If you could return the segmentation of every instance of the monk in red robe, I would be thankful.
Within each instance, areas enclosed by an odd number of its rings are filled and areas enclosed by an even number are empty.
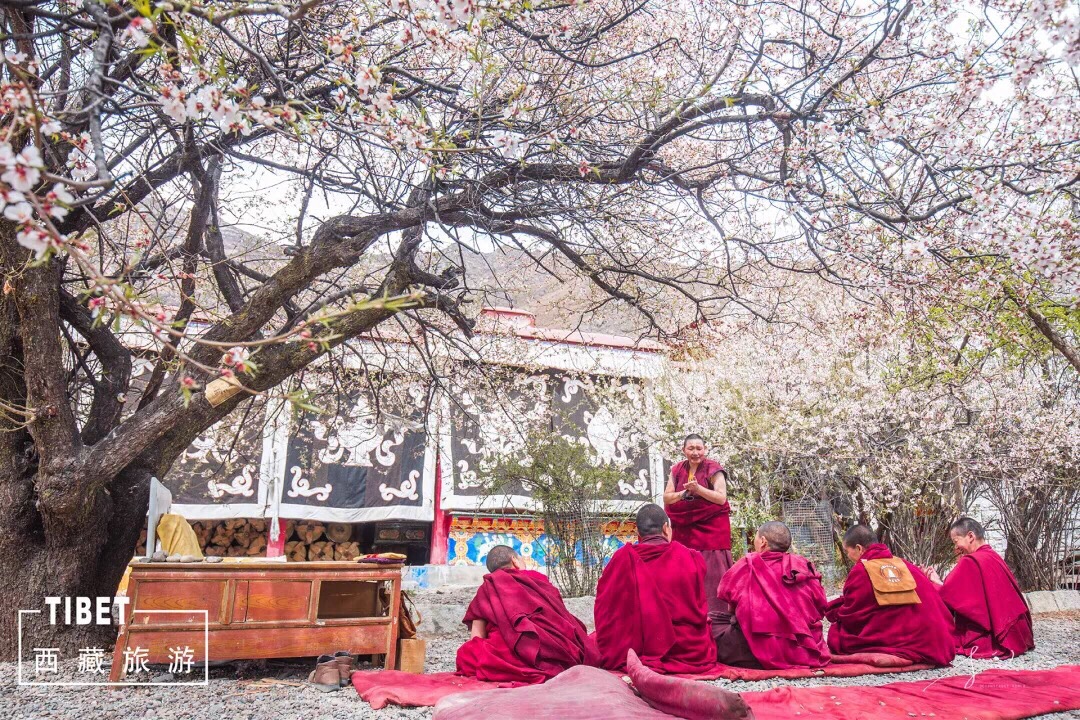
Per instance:
[[[742,558],[725,574],[719,588],[720,597],[735,609],[732,618],[726,625],[712,628],[716,641],[718,662],[733,666],[770,669],[815,668],[827,665],[831,657],[823,635],[822,622],[827,602],[820,576],[808,560],[789,551],[792,541],[790,530],[784,523],[775,521],[763,524],[757,531],[753,551]]]
[[[950,526],[950,537],[959,560],[942,585],[933,571],[929,579],[938,583],[941,598],[954,615],[957,653],[973,658],[1014,657],[1035,648],[1030,611],[1013,573],[1001,557],[986,542],[984,529],[975,519],[963,517]]]
[[[685,460],[674,465],[664,493],[665,510],[670,518],[674,540],[701,553],[706,563],[705,590],[709,605],[709,620],[712,625],[726,624],[730,616],[730,608],[718,595],[717,590],[724,573],[732,566],[730,517],[730,506],[727,499],[727,475],[722,465],[708,458],[703,438],[699,435],[691,434],[684,439],[682,450]]]
[[[636,515],[638,543],[623,546],[612,557],[599,580],[595,604],[596,636],[602,668],[621,671],[625,669],[628,650],[633,649],[647,667],[659,673],[688,674],[707,672],[716,665],[716,648],[709,631],[704,581],[706,569],[702,555],[673,540],[671,524],[663,509],[653,503],[642,507]]]
[[[468,609],[463,621],[470,629],[472,637],[458,649],[456,672],[482,680],[500,682],[540,683],[555,676],[570,667],[582,664],[597,665],[596,648],[583,623],[566,609],[560,593],[543,574],[524,569],[523,560],[509,546],[501,545],[490,549],[486,561],[489,572]]]
[[[894,557],[884,544],[878,543],[871,529],[857,524],[845,534],[843,543],[846,554],[854,564],[845,582],[842,596],[829,603],[825,615],[832,624],[828,633],[828,647],[833,654],[872,652],[891,654],[916,662],[944,666],[950,664],[955,655],[952,615],[942,601],[934,585],[916,565]]]

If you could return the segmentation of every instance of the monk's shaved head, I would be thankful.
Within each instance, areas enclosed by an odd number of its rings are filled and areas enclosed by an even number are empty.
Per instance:
[[[513,561],[518,555],[510,546],[504,545],[497,545],[489,550],[486,559],[486,566],[489,572],[493,572],[511,565]]]
[[[765,523],[758,528],[757,535],[763,537],[767,541],[769,549],[776,552],[786,552],[790,549],[792,542],[792,537],[789,529],[783,522],[777,521],[771,521]]]
[[[871,529],[864,525],[853,525],[844,535],[843,543],[845,547],[853,548],[858,545],[863,547],[864,549],[878,542],[877,538]]]
[[[705,443],[704,439],[701,435],[694,433],[687,435],[684,439],[682,446],[684,449],[690,443],[694,441],[701,442],[703,446]]]
[[[662,534],[664,526],[668,524],[669,520],[667,515],[663,508],[658,505],[650,503],[645,505],[640,508],[636,516],[637,533],[639,537],[644,537]]]
[[[972,518],[968,517],[961,517],[950,525],[950,533],[955,533],[959,535],[966,535],[970,532],[979,540],[985,540],[985,529],[981,524]]]

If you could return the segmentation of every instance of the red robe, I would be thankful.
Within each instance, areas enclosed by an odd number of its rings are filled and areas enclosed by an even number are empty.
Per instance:
[[[623,546],[612,557],[599,580],[595,604],[596,638],[599,647],[601,667],[619,671],[625,670],[628,650],[633,649],[648,668],[661,673],[701,673],[713,669],[716,661],[716,650],[709,631],[704,583],[705,564],[700,554],[677,542],[669,542],[659,536],[652,536],[636,544]]]
[[[719,626],[730,620],[730,606],[719,598],[717,590],[724,574],[732,565],[730,518],[730,505],[726,502],[721,505],[697,497],[686,500],[681,500],[665,506],[672,528],[673,540],[702,553],[706,565],[705,590],[708,602],[709,620],[714,626],[714,635]],[[707,458],[702,460],[695,472],[695,479],[701,484],[708,487],[713,476],[723,472],[723,466]],[[672,466],[671,476],[676,491],[683,491],[689,478],[689,461],[685,460]]]
[[[833,654],[850,654],[864,652],[887,653],[918,662],[942,666],[950,664],[955,655],[954,628],[951,615],[935,587],[916,565],[903,561],[916,581],[916,591],[921,603],[909,605],[878,606],[868,572],[861,563],[855,563],[846,580],[842,596],[832,601],[826,609],[826,617],[832,624],[828,633],[828,646]],[[876,543],[867,548],[862,558],[868,560],[894,557],[885,545]]]
[[[944,603],[954,614],[956,626],[957,653],[974,658],[1011,657],[1034,649],[1033,629],[1029,609],[1014,576],[1002,558],[988,545],[983,545],[973,553],[962,556],[939,590]]]
[[[469,627],[476,618],[487,622],[487,638],[474,637],[460,647],[457,654],[457,673],[487,681],[504,682],[542,683],[570,667],[581,664],[595,665],[597,661],[595,645],[582,622],[567,610],[559,592],[544,575],[533,571],[508,568],[488,574],[469,607],[463,621]]]
[[[672,526],[673,540],[693,549],[701,551],[731,549],[730,510],[729,502],[721,505],[694,496],[692,499],[678,501],[665,507]],[[696,470],[695,478],[699,484],[709,488],[709,480],[718,472],[722,472],[723,468],[720,464],[705,458]],[[683,491],[689,475],[689,461],[683,461],[672,466],[672,477],[676,491]]]
[[[738,626],[755,658],[764,669],[815,668],[828,664],[831,656],[823,636],[822,621],[827,603],[820,576],[805,558],[790,553],[768,551],[748,554],[737,562],[724,576],[719,588],[719,596],[733,607]]]

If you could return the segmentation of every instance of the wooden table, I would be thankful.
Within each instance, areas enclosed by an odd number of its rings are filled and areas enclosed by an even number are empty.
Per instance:
[[[128,590],[129,603],[114,652],[110,681],[117,682],[125,676],[124,648],[143,648],[147,664],[170,664],[172,648],[192,648],[194,678],[201,679],[200,665],[205,661],[315,656],[345,650],[355,655],[384,654],[386,667],[393,668],[396,661],[400,599],[401,565],[378,565],[353,562],[143,563],[132,562]]]

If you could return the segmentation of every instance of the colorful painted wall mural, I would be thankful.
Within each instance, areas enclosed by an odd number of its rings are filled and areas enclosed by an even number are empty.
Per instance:
[[[542,519],[522,517],[470,516],[454,516],[451,521],[448,546],[448,565],[484,565],[489,549],[497,545],[509,545],[524,558],[530,567],[546,567],[545,550],[547,540]],[[636,526],[632,521],[606,523],[603,528],[609,548],[613,552],[623,545],[636,540]]]

